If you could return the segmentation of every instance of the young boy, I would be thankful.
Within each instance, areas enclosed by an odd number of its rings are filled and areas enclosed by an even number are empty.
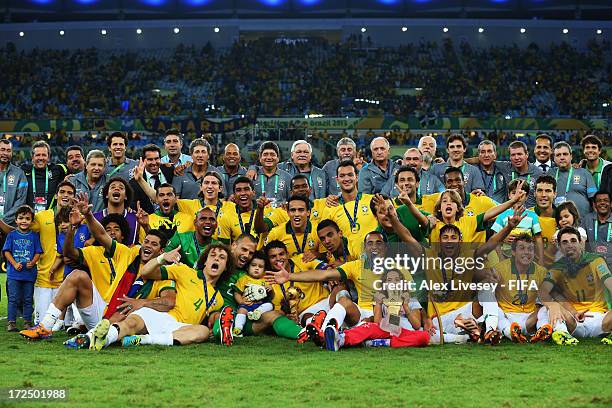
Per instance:
[[[235,337],[242,337],[245,323],[248,319],[254,321],[258,320],[263,313],[273,310],[274,306],[271,302],[273,295],[273,290],[266,290],[267,296],[257,301],[253,302],[246,299],[243,295],[247,285],[260,285],[268,289],[269,286],[265,279],[265,256],[263,252],[256,250],[247,268],[247,273],[239,278],[236,283],[234,297],[239,306],[233,331]]]
[[[3,248],[3,252],[7,263],[7,280],[9,292],[8,307],[8,322],[7,331],[12,332],[17,332],[16,320],[17,304],[23,304],[24,327],[28,328],[32,326],[34,284],[37,276],[37,262],[43,252],[40,241],[39,234],[31,231],[31,227],[34,217],[34,210],[29,205],[23,205],[17,208],[15,222],[18,228],[8,234]]]
[[[511,245],[514,238],[520,235],[525,234],[533,237],[536,245],[536,254],[538,262],[541,264],[543,260],[544,247],[541,233],[542,229],[539,222],[539,217],[534,211],[525,209],[524,206],[529,193],[530,188],[528,183],[522,183],[522,189],[525,193],[524,198],[516,203],[515,207],[523,210],[521,214],[522,219],[516,228],[514,228],[502,246],[500,255],[501,259],[512,257],[512,249]],[[515,209],[510,208],[497,216],[496,220],[491,229],[496,233],[502,230],[507,224],[509,219],[514,215]],[[513,199],[520,192],[516,190],[520,180],[516,179],[508,183],[509,199]]]

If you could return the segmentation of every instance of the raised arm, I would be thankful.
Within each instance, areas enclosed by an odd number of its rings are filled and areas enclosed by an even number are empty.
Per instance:
[[[340,271],[336,269],[319,270],[319,269],[303,271],[291,274],[282,267],[281,267],[280,271],[276,272],[270,271],[266,271],[266,280],[271,284],[283,284],[289,281],[296,282],[319,282],[342,279],[342,275]]]
[[[497,206],[491,208],[484,213],[483,222],[486,222],[496,217],[504,211],[510,208],[525,197],[526,195],[525,191],[522,190],[522,187],[526,180],[519,180],[516,189],[520,192],[511,199]]]
[[[77,230],[83,219],[79,210],[74,206],[70,213],[70,227],[66,233],[64,244],[62,250],[63,256],[68,258],[73,261],[77,261],[79,257],[79,253],[78,249],[74,247],[74,237]]]
[[[161,272],[161,266],[167,264],[175,264],[179,263],[181,258],[180,253],[181,245],[171,251],[164,253],[156,258],[152,259],[145,264],[142,268],[140,272],[143,279],[149,279],[158,280],[162,279]]]
[[[402,192],[399,196],[400,201],[407,207],[420,225],[424,226],[428,225],[429,221],[426,215],[421,212],[414,204],[410,199],[406,192]]]
[[[495,234],[482,245],[478,247],[475,252],[475,256],[478,257],[484,256],[496,249],[496,247],[502,243],[511,232],[528,214],[524,214],[524,207],[522,206],[515,209],[512,217],[509,218],[506,225],[498,232]]]
[[[271,201],[265,197],[265,192],[262,196],[257,199],[256,204],[257,202],[257,207],[254,219],[254,225],[255,231],[259,234],[265,233],[270,230],[269,225],[264,221],[264,217],[265,207],[270,204]]]
[[[143,176],[145,168],[144,162],[141,157],[138,165],[134,168],[134,172],[133,177],[134,179],[142,189],[149,199],[154,203],[156,202],[156,192],[146,181]]]

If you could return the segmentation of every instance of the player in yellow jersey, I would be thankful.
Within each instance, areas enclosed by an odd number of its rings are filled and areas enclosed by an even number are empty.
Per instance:
[[[499,204],[489,197],[485,195],[481,194],[481,190],[475,190],[478,192],[466,194],[465,189],[465,181],[463,173],[460,168],[450,167],[445,170],[444,177],[444,183],[447,190],[454,190],[458,192],[461,198],[461,202],[464,209],[464,213],[469,216],[475,216],[491,209]],[[431,214],[434,213],[435,206],[442,193],[436,193],[422,198],[422,204],[420,209]],[[486,234],[483,229],[475,234],[472,242],[486,242]]]
[[[556,196],[556,181],[554,177],[547,175],[542,175],[536,180],[535,187],[535,197],[536,205],[530,209],[538,215],[541,229],[541,233],[544,249],[544,266],[549,266],[554,262],[557,251],[557,247],[554,243],[554,236],[557,229],[555,214],[556,210],[554,203]]]
[[[229,248],[223,244],[214,244],[207,247],[198,261],[203,269],[198,271],[180,263],[179,249],[164,253],[158,257],[149,261],[141,270],[144,279],[171,279],[175,281],[177,290],[175,307],[167,312],[161,312],[149,307],[143,307],[130,314],[124,321],[111,325],[108,320],[102,320],[94,330],[95,343],[107,346],[128,336],[140,335],[140,344],[151,344],[171,346],[198,343],[208,340],[210,333],[209,327],[200,323],[213,321],[213,313],[217,312],[223,307],[223,298],[216,288],[216,283],[222,275],[232,273],[234,265]]]
[[[448,190],[442,193],[434,209],[434,215],[438,220],[430,235],[430,243],[439,242],[440,229],[446,224],[454,224],[460,228],[462,235],[462,241],[468,243],[475,242],[479,242],[477,234],[485,229],[485,223],[491,220],[523,199],[526,193],[522,188],[523,183],[519,182],[517,189],[517,194],[507,201],[475,216],[471,216],[466,213],[462,203],[460,195],[454,190]]]
[[[342,161],[338,166],[336,173],[336,179],[341,191],[340,195],[328,197],[326,210],[325,208],[322,219],[331,219],[337,224],[345,236],[352,236],[359,241],[363,241],[366,234],[375,229],[378,225],[376,218],[372,213],[370,209],[370,205],[373,195],[369,194],[358,193],[357,185],[358,179],[358,172],[355,164],[351,161]]]
[[[229,208],[218,221],[218,239],[223,242],[228,244],[234,241],[243,233],[249,233],[255,237],[260,237],[256,231],[254,225],[254,220],[256,211],[254,197],[255,199],[255,193],[253,181],[245,176],[239,176],[234,183],[234,198],[235,204],[232,204]]]
[[[312,283],[317,282],[350,280],[354,284],[358,294],[357,304],[352,300],[347,290],[341,291],[336,295],[336,304],[326,313],[325,309],[321,309],[307,327],[309,337],[319,346],[323,341],[323,332],[326,326],[331,325],[338,329],[343,326],[351,327],[366,319],[373,317],[373,309],[375,289],[374,282],[380,279],[380,273],[373,270],[377,258],[382,258],[386,255],[387,245],[381,232],[374,231],[366,235],[364,244],[365,250],[365,255],[364,259],[352,261],[333,269],[320,270],[308,270],[297,273],[289,273],[284,267],[277,272],[271,272],[267,274],[268,281],[283,285],[289,282],[293,283],[302,282]],[[412,301],[410,309],[421,308],[417,301]]]
[[[333,220],[326,219],[317,224],[317,234],[322,245],[326,250],[324,256],[328,265],[336,267],[348,262],[360,259],[363,252],[363,244],[352,237],[344,237],[337,224]]]
[[[112,214],[103,219],[107,223],[106,228],[96,220],[92,213],[86,194],[79,194],[78,200],[73,200],[73,208],[70,218],[71,227],[66,236],[63,255],[77,261],[89,269],[89,273],[82,270],[75,270],[65,279],[53,301],[49,306],[40,324],[29,330],[20,332],[23,336],[32,339],[50,338],[53,326],[68,306],[75,302],[87,328],[92,329],[101,319],[109,302],[126,271],[132,267],[137,274],[139,268],[151,259],[159,255],[166,244],[166,238],[160,232],[153,230],[145,238],[142,247],[137,246],[130,248],[116,241],[113,237],[123,239],[127,236],[129,229],[126,221],[117,214]],[[82,221],[83,215],[92,235],[101,245],[75,249],[73,243],[75,229]],[[123,220],[123,226],[112,226],[115,222],[120,224]]]
[[[288,199],[287,206],[287,212],[290,218],[289,221],[274,228],[269,232],[264,240],[264,245],[274,240],[279,240],[283,242],[287,248],[290,257],[302,254],[305,261],[309,261],[314,259],[318,256],[320,244],[316,231],[317,226],[309,221],[310,216],[309,199],[305,196],[292,196]]]
[[[555,343],[562,345],[574,345],[578,343],[577,337],[596,337],[612,331],[612,314],[608,309],[605,298],[605,290],[612,291],[612,275],[604,258],[597,254],[585,253],[580,232],[573,227],[564,227],[559,231],[557,239],[563,258],[552,265],[540,289],[540,299],[545,306],[540,311],[538,318],[544,320],[547,314],[554,331],[552,336]],[[557,301],[551,293],[554,287],[561,297]]]
[[[523,343],[527,341],[526,335],[535,332],[537,321],[537,311],[536,300],[539,289],[547,273],[545,268],[535,263],[535,243],[533,237],[527,234],[516,235],[512,243],[512,256],[493,266],[492,270],[499,284],[496,291],[496,297],[500,310],[498,328],[505,336],[514,342]],[[549,325],[543,324],[538,327],[538,332],[533,338],[539,341],[544,340],[553,333]]]
[[[153,214],[147,214],[138,203],[137,220],[141,227],[139,241],[141,243],[149,229],[155,229],[165,231],[168,237],[172,237],[175,232],[181,233],[193,231],[194,227],[193,222],[196,214],[177,211],[177,199],[174,188],[171,184],[165,183],[159,186],[156,195],[156,202],[159,207]]]

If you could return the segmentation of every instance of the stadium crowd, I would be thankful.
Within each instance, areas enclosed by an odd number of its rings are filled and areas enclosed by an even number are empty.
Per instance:
[[[244,167],[239,146],[230,142],[223,148],[221,166],[211,165],[211,145],[201,137],[190,142],[187,155],[181,133],[171,130],[164,135],[165,156],[156,144],[143,145],[139,157],[127,157],[130,139],[119,131],[107,136],[105,150],[94,149],[85,154],[78,145],[67,149],[64,163],[50,162],[50,146],[42,140],[31,145],[32,165],[14,166],[11,140],[0,139],[0,176],[4,181],[0,204],[9,300],[8,331],[19,331],[17,315],[24,317],[21,335],[31,340],[48,339],[63,328],[73,335],[64,346],[100,350],[116,342],[126,347],[150,344],[173,346],[214,340],[230,346],[242,336],[273,334],[303,343],[311,341],[330,350],[357,345],[403,347],[452,342],[497,344],[505,337],[517,343],[551,341],[561,345],[576,345],[582,337],[602,337],[603,344],[612,344],[610,303],[612,246],[612,165],[601,157],[602,140],[590,134],[581,139],[582,161],[574,160],[571,146],[546,134],[537,135],[532,152],[520,139],[509,144],[509,161],[497,160],[495,142],[481,140],[475,157],[466,157],[468,143],[462,135],[452,134],[445,141],[448,159],[436,158],[437,139],[423,135],[413,147],[408,146],[399,164],[389,158],[390,146],[386,137],[374,137],[369,144],[372,160],[358,161],[356,142],[348,137],[338,140],[335,157],[320,167],[312,165],[312,147],[305,139],[294,142],[290,157],[282,162],[277,144],[269,140],[260,145],[257,164]],[[393,252],[445,262],[408,269],[392,257]]]
[[[236,43],[228,49],[215,49],[209,45],[200,48],[182,45],[173,50],[135,51],[106,51],[95,49],[18,51],[13,44],[0,49],[0,118],[9,119],[104,117],[140,117],[220,115],[301,115],[313,113],[328,115],[362,115],[374,111],[397,116],[413,115],[422,116],[440,115],[533,117],[560,116],[582,117],[604,115],[607,89],[612,73],[611,65],[605,56],[610,53],[610,42],[591,42],[586,50],[578,50],[565,43],[542,49],[533,44],[523,50],[515,46],[475,49],[466,43],[455,44],[448,40],[442,43],[426,42],[393,48],[375,48],[353,36],[343,43],[333,44],[321,39],[295,43],[275,42],[272,38]],[[376,106],[354,99],[380,101]]]

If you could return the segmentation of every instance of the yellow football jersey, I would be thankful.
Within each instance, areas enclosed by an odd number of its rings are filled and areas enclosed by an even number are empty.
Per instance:
[[[188,214],[191,213],[179,212],[175,212],[173,218],[161,215],[159,212],[149,215],[149,225],[151,229],[157,229],[162,228],[168,230],[176,228],[176,232],[180,233],[193,231],[195,230],[194,223],[194,216]],[[142,228],[139,231],[139,243],[143,243],[146,234]]]
[[[286,245],[289,256],[292,257],[307,251],[319,250],[321,246],[316,230],[317,226],[312,224],[308,220],[306,233],[300,233],[292,235],[291,223],[289,221],[284,224],[275,227],[268,233],[263,242],[263,247],[273,240],[280,240]]]
[[[137,245],[130,248],[113,240],[111,249],[107,253],[104,247],[100,246],[89,246],[78,250],[79,254],[80,262],[89,268],[92,281],[97,290],[107,304],[110,300],[118,284],[129,266],[140,253],[140,246]]]
[[[137,293],[135,297],[141,299],[151,300],[161,296],[162,291],[171,290],[176,292],[176,283],[172,280],[146,280],[143,286]]]
[[[319,282],[288,282],[281,285],[277,284],[273,285],[274,293],[273,304],[277,310],[281,310],[281,303],[285,298],[286,290],[290,287],[296,287],[304,294],[299,302],[298,307],[298,314],[329,296],[329,291]],[[294,273],[309,270],[319,269],[326,264],[316,260],[306,263],[301,260],[302,254],[289,259],[290,267],[289,273]]]
[[[574,277],[570,277],[565,271],[558,267],[558,264],[553,265],[547,274],[545,280],[551,282],[560,292],[564,299],[570,303],[578,312],[585,311],[606,313],[608,309],[605,299],[605,288],[603,282],[612,276],[604,258],[597,256],[581,268]]]
[[[322,219],[331,219],[338,225],[344,236],[351,236],[362,242],[367,234],[375,230],[378,226],[378,222],[370,208],[370,203],[374,195],[358,193],[359,200],[352,201],[333,207],[326,207],[323,213]],[[356,222],[354,229],[351,227],[351,223],[349,217]]]
[[[344,264],[348,262],[358,260],[360,259],[364,249],[363,247],[363,243],[353,238],[347,239],[346,237],[342,237],[343,253],[341,257],[337,258],[332,254],[325,252],[326,257],[329,263],[334,263],[338,260]]]
[[[488,210],[498,205],[494,200],[487,196],[477,196],[471,193],[467,197],[467,202],[464,206],[464,216],[473,216],[484,213]],[[442,193],[435,193],[433,194],[424,196],[422,200],[422,210],[431,213],[429,214],[434,214],[435,205]],[[486,230],[475,232],[472,242],[486,242]]]
[[[254,228],[254,220],[256,208],[255,208],[250,212],[240,212],[241,224],[238,215],[238,207],[232,202],[228,210],[222,214],[224,215],[218,219],[218,239],[227,242],[232,242],[240,236],[243,232],[247,232],[255,237],[259,237]]]
[[[529,209],[533,211],[538,215],[541,229],[541,234],[544,246],[544,257],[546,266],[550,266],[555,260],[555,256],[557,251],[553,243],[553,238],[557,229],[555,217],[546,217],[541,215],[539,210],[536,206]]]
[[[477,233],[486,229],[483,222],[484,214],[480,214],[476,216],[469,216],[465,214],[463,216],[454,222],[452,224],[457,226],[460,230],[462,235],[462,242],[466,243],[477,242],[481,241],[476,241]],[[440,241],[440,230],[446,224],[439,220],[432,230],[430,236],[430,242],[432,243]]]
[[[538,295],[538,291],[545,277],[547,272],[546,268],[534,263],[530,267],[527,274],[518,274],[512,259],[506,259],[493,267],[499,279],[499,285],[496,291],[496,296],[499,306],[504,312],[513,313],[533,313],[536,309],[536,300]]]
[[[446,269],[446,262],[439,263],[437,262],[429,265],[425,270],[425,278],[429,288],[430,299],[428,301],[428,312],[429,316],[441,316],[460,308],[466,304],[471,303],[474,296],[474,291],[460,286],[461,283],[472,283],[474,279],[473,269],[464,268],[460,271],[458,268],[450,269]],[[441,258],[443,262],[445,258],[441,256],[433,249],[427,249],[425,255],[426,259],[437,258]],[[474,256],[466,251],[459,256],[468,259]],[[448,285],[445,287],[434,288],[434,285]]]
[[[52,282],[49,278],[51,268],[56,258],[57,251],[56,234],[56,230],[54,220],[54,211],[50,209],[38,212],[35,216],[32,226],[32,231],[39,233],[41,245],[43,251],[37,264],[38,271],[35,286],[45,288],[56,288],[61,285],[63,278],[63,273],[56,273]]]
[[[310,219],[311,223],[318,224],[323,218],[324,213],[326,209],[326,198],[316,199],[310,203],[312,204]]]
[[[160,266],[162,280],[173,279],[176,283],[177,294],[175,307],[167,313],[172,316],[179,322],[190,324],[200,324],[212,313],[220,310],[223,306],[223,299],[221,295],[210,283],[206,282],[204,274],[200,271],[197,271],[183,264],[178,265]]]

